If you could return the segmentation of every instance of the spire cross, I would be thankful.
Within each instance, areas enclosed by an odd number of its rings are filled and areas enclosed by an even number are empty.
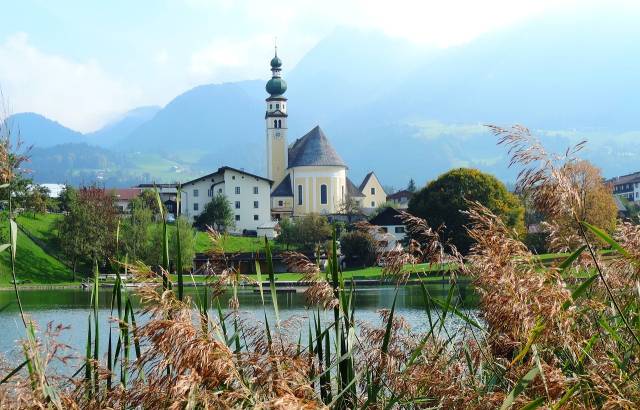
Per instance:
[[[277,37],[278,36],[274,37],[274,44],[275,52],[275,56],[277,56]]]

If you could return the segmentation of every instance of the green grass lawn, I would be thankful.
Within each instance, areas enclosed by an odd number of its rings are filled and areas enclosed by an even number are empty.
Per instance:
[[[382,278],[382,267],[367,267],[369,268],[349,269],[344,271],[342,276],[346,279],[378,279]],[[429,281],[437,281],[442,280],[442,275],[437,273],[442,272],[438,266],[429,266],[429,264],[419,264],[414,266],[408,265],[403,269],[408,272],[417,272],[424,275],[419,276],[424,280]],[[299,273],[285,272],[287,273],[276,273],[275,276],[276,281],[299,281],[304,276]],[[192,278],[197,283],[203,282],[209,278],[199,275]],[[253,280],[257,280],[257,275],[245,275]],[[262,280],[267,282],[268,276],[263,272]],[[190,276],[185,276],[185,282],[191,282],[192,280]],[[172,275],[172,280],[177,283],[177,276]],[[444,275],[445,279],[449,276],[445,271]],[[447,269],[451,268],[451,266],[444,268]]]
[[[25,235],[23,232],[19,231],[18,234],[16,258],[16,276],[19,282],[36,283],[64,283],[71,282],[73,278],[72,270],[55,258],[48,254],[40,247]],[[12,279],[11,272],[10,255],[8,249],[0,254],[0,286],[6,286],[11,284]],[[8,238],[7,234],[8,228],[3,227],[3,238]]]
[[[256,237],[244,237],[240,236],[224,235],[221,241],[221,246],[225,252],[231,253],[252,252],[264,252],[264,238]],[[213,244],[206,232],[198,231],[196,235],[196,252],[205,252],[211,250],[213,246]],[[282,251],[286,250],[285,246],[270,239],[269,243],[272,250],[277,251]]]

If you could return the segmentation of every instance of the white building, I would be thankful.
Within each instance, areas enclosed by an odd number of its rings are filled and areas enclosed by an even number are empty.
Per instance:
[[[406,228],[400,216],[400,212],[396,209],[391,207],[387,207],[376,216],[370,220],[370,224],[378,228],[378,232],[374,236],[381,244],[385,251],[389,251],[393,249],[406,238]]]
[[[640,172],[613,178],[608,181],[613,187],[613,194],[617,196],[633,202],[636,201],[640,201]]]
[[[215,172],[182,184],[181,201],[181,214],[187,216],[191,222],[204,210],[206,206],[216,195],[221,194],[225,196],[229,202],[234,213],[234,225],[229,232],[240,234],[247,230],[257,231],[260,226],[271,223],[270,193],[273,181],[235,168],[225,166],[220,168]]]

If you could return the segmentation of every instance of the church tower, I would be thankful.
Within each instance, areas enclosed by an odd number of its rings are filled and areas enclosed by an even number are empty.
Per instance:
[[[287,99],[283,96],[287,88],[286,82],[282,79],[281,74],[282,61],[277,55],[277,47],[271,63],[272,78],[266,83],[266,91],[270,94],[266,101],[266,112],[265,116],[266,124],[267,158],[267,177],[274,181],[274,188],[280,183],[285,176],[288,161],[287,154]]]

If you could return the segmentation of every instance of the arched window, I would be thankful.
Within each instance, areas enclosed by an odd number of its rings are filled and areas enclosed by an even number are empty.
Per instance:
[[[278,120],[278,128],[281,128],[281,120]]]
[[[327,185],[323,184],[320,186],[320,190],[321,204],[325,205],[326,203],[327,205]]]
[[[278,128],[278,120],[274,120],[274,128]]]

